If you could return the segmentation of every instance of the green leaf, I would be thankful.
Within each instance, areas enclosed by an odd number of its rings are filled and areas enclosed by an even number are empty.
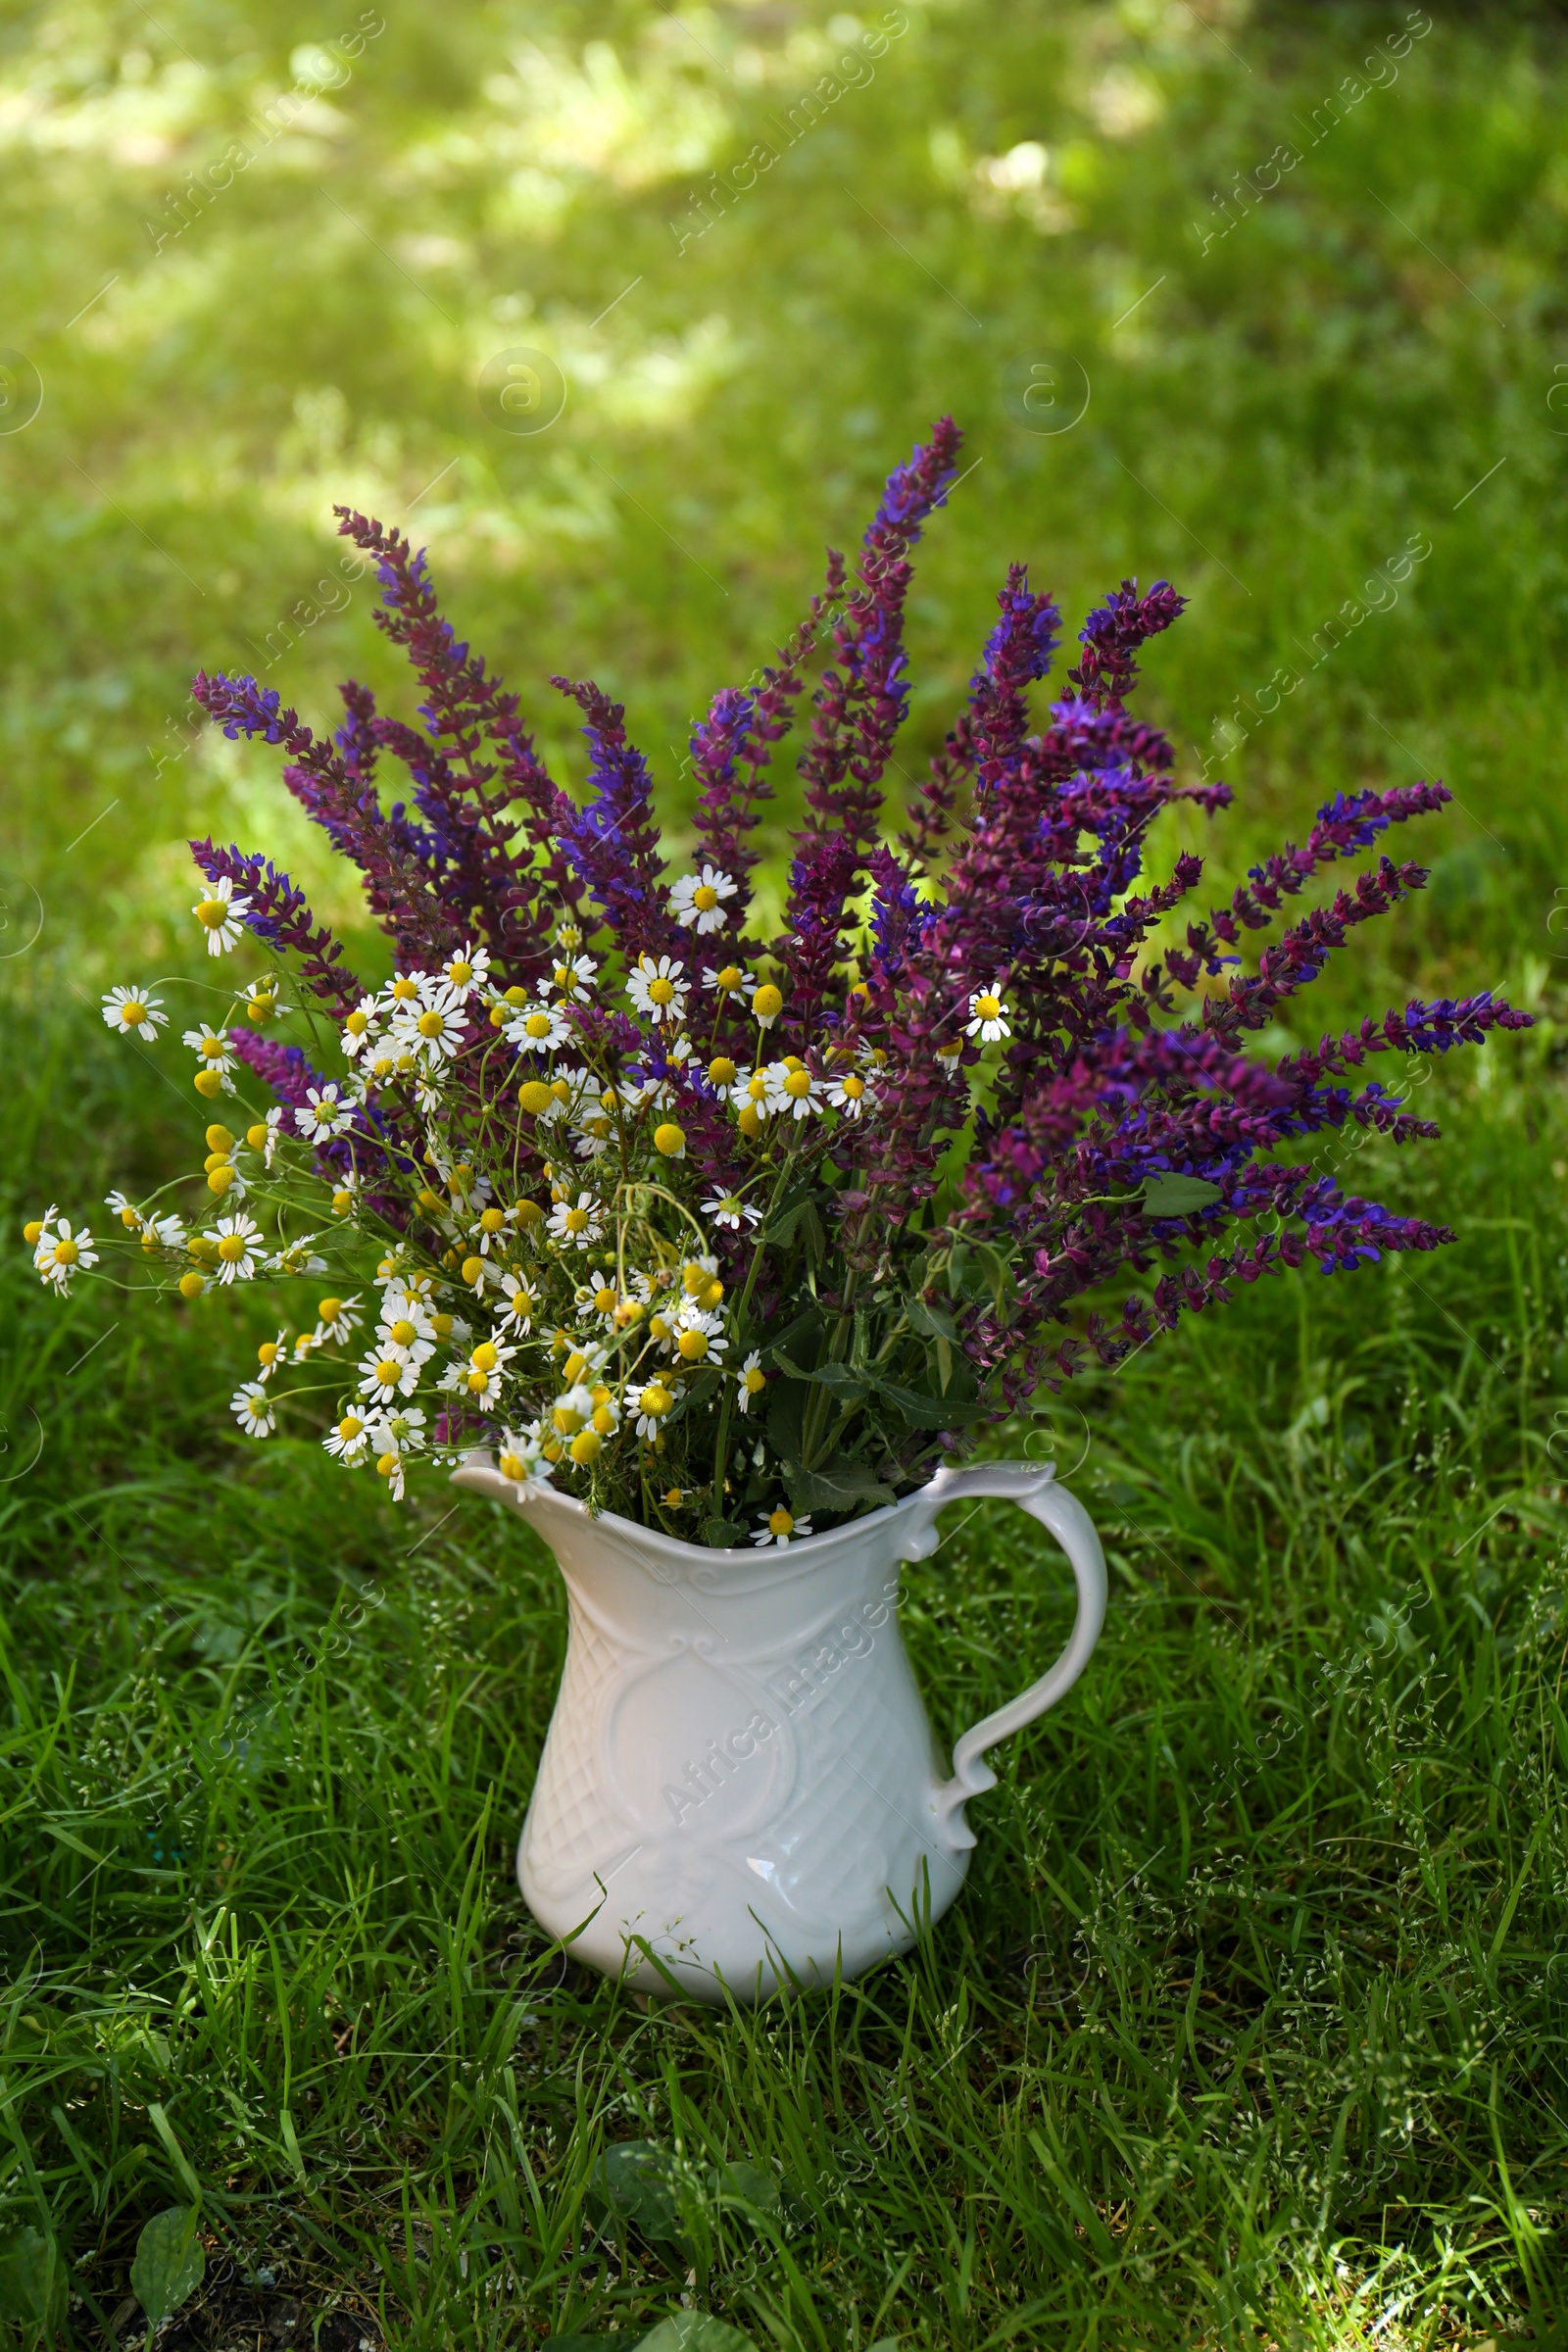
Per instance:
[[[840,1362],[828,1362],[805,1376],[829,1390],[833,1395],[851,1402],[858,1402],[865,1396],[872,1383],[871,1376],[858,1374],[849,1366]]]
[[[65,2269],[56,2240],[29,2226],[0,2235],[0,2318],[21,2327],[28,2342],[51,2341],[63,2322],[66,2297]]]
[[[785,1463],[798,1461],[803,1447],[804,1416],[808,1391],[805,1380],[796,1375],[779,1381],[768,1403],[767,1436],[774,1450]]]
[[[546,2339],[540,2352],[626,2352],[626,2338],[618,2334],[592,2334],[570,2333],[554,2335]]]
[[[1187,1176],[1167,1174],[1149,1179],[1143,1187],[1142,1203],[1145,1214],[1160,1217],[1186,1217],[1223,1199],[1221,1188],[1207,1181]]]
[[[944,1309],[918,1297],[909,1298],[906,1311],[908,1321],[913,1329],[924,1336],[953,1343],[957,1339],[956,1327],[951,1315]]]
[[[590,2179],[590,2191],[614,2220],[654,2241],[677,2241],[680,2233],[679,2168],[675,2157],[653,2141],[642,2140],[614,2143],[605,2149]]]
[[[809,1471],[786,1468],[786,1483],[792,1507],[799,1517],[815,1510],[849,1510],[865,1500],[879,1507],[892,1504],[898,1498],[877,1478],[865,1463],[839,1453]]]
[[[705,1533],[709,1547],[726,1549],[744,1544],[748,1531],[745,1522],[721,1517],[712,1517],[707,1521]]]
[[[130,2272],[130,2285],[141,2306],[150,2334],[199,2287],[205,2276],[206,2257],[197,2235],[198,2216],[193,2206],[169,2208],[147,2223],[140,2233]]]
[[[911,1427],[928,1429],[963,1427],[982,1418],[989,1408],[982,1402],[964,1401],[950,1397],[931,1397],[887,1381],[878,1381],[878,1393],[896,1406]]]
[[[667,2318],[638,2343],[637,2352],[758,2352],[754,2339],[720,2320],[700,2313],[684,2311]]]

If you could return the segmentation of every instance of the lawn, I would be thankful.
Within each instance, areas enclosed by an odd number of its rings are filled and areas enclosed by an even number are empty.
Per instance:
[[[58,2276],[72,2342],[140,2341],[130,2263],[149,2220],[196,2207],[207,2269],[162,2345],[533,2346],[572,2334],[631,2345],[683,2306],[779,2350],[1551,2344],[1568,2315],[1564,1770],[1568,1768],[1568,1140],[1558,910],[1568,887],[1568,563],[1558,491],[1568,454],[1568,24],[1546,11],[953,0],[851,17],[816,6],[346,8],[51,0],[2,24],[1,641],[0,1014],[8,1058],[0,1162],[0,1652],[10,1700],[0,1780],[0,2304]],[[1504,988],[1541,1025],[1414,1075],[1444,1140],[1361,1155],[1354,1187],[1455,1228],[1457,1248],[1335,1278],[1281,1277],[1063,1395],[1000,1444],[1052,1451],[1104,1533],[1113,1597],[1101,1650],[1063,1707],[999,1751],[967,1891],[909,1958],[834,1991],[733,2016],[636,2002],[547,1944],[510,1875],[564,1642],[555,1569],[524,1527],[476,1500],[393,1511],[300,1434],[248,1446],[225,1407],[266,1328],[243,1298],[174,1309],[82,1286],[64,1308],[40,1297],[21,1221],[188,1166],[204,1110],[98,1020],[96,992],[133,974],[196,978],[187,834],[274,854],[375,968],[349,879],[255,751],[193,723],[191,671],[250,667],[319,726],[344,674],[395,690],[330,513],[346,501],[424,540],[456,619],[521,692],[543,755],[580,786],[584,750],[548,673],[593,674],[625,701],[679,848],[690,715],[767,658],[912,439],[945,409],[965,427],[968,473],[920,548],[905,767],[918,775],[963,688],[1011,558],[1080,612],[1125,572],[1174,578],[1192,607],[1149,655],[1144,709],[1238,798],[1210,831],[1213,893],[1337,790],[1441,774],[1456,806],[1411,830],[1431,887],[1336,958],[1277,1051],[1410,995]],[[907,1574],[907,1637],[941,1740],[1002,1700],[1064,1637],[1066,1578],[992,1504]],[[664,2198],[606,2205],[626,2141],[655,2142]]]

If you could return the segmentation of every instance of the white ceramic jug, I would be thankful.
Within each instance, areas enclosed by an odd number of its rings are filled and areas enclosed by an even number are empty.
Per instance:
[[[570,1626],[564,1677],[518,1848],[518,1882],[535,1917],[578,1957],[645,1991],[756,2002],[789,1980],[816,1986],[908,1948],[917,1915],[940,1916],[956,1896],[975,1838],[962,1813],[966,1799],[996,1785],[983,1751],[1053,1705],[1081,1674],[1101,1631],[1106,1598],[1103,1553],[1084,1507],[1054,1482],[1052,1466],[989,1463],[942,1473],[898,1505],[782,1548],[720,1551],[683,1544],[543,1488],[524,1492],[476,1454],[454,1474],[455,1483],[516,1508],[553,1549],[567,1588]],[[945,1780],[897,1621],[900,1565],[934,1551],[938,1509],[969,1495],[1012,1498],[1055,1536],[1076,1573],[1079,1608],[1071,1639],[1051,1672],[961,1735]]]

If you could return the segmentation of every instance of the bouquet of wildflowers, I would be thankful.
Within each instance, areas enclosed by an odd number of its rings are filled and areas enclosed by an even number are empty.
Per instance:
[[[198,1091],[230,1118],[208,1127],[205,1173],[173,1180],[179,1207],[110,1194],[117,1245],[179,1297],[267,1278],[291,1301],[231,1406],[243,1431],[263,1440],[293,1411],[348,1469],[368,1466],[400,1499],[411,1473],[489,1446],[506,1475],[712,1545],[781,1544],[895,1499],[1043,1386],[1119,1357],[1236,1284],[1314,1257],[1326,1273],[1452,1237],[1354,1196],[1291,1153],[1311,1136],[1357,1126],[1400,1141],[1437,1132],[1361,1067],[1372,1054],[1436,1052],[1528,1020],[1488,995],[1406,1007],[1271,1062],[1243,1050],[1354,928],[1426,880],[1385,854],[1244,967],[1238,950],[1317,874],[1449,797],[1437,783],[1339,798],[1205,920],[1167,924],[1202,868],[1183,853],[1164,881],[1143,880],[1146,836],[1171,801],[1222,808],[1226,786],[1178,787],[1166,739],[1128,710],[1138,649],[1182,611],[1170,586],[1125,583],[1087,618],[1064,692],[1037,725],[1028,699],[1057,648],[1058,612],[1014,565],[963,708],[892,839],[880,787],[908,700],[901,630],[914,541],[953,481],[959,435],[946,418],[892,477],[851,572],[837,554],[804,623],[749,689],[720,691],[693,735],[696,849],[673,874],[662,858],[647,763],[597,686],[553,680],[581,710],[592,767],[586,806],[551,780],[509,694],[441,618],[424,559],[398,533],[343,509],[339,528],[379,564],[382,627],[419,677],[418,724],[386,714],[352,681],[330,742],[250,678],[198,675],[195,695],[222,731],[281,746],[286,784],[359,870],[396,961],[386,986],[363,986],[287,876],[259,855],[194,843],[205,888],[194,911],[216,959],[246,943],[266,960],[216,1026],[185,1030]],[[753,933],[754,832],[812,652],[827,647],[800,766],[806,801],[779,936]],[[60,1292],[108,1252],[53,1209],[26,1228],[39,1274]],[[103,1001],[111,1029],[151,1039],[167,1018],[153,989],[116,986]],[[382,799],[377,768],[393,760],[413,779],[409,800]],[[1121,1276],[1126,1296],[1098,1312],[1085,1299]]]

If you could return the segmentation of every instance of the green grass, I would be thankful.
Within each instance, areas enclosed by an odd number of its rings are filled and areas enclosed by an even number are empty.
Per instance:
[[[1224,874],[1337,787],[1443,772],[1463,806],[1419,834],[1433,888],[1329,976],[1297,1038],[1373,1004],[1502,980],[1548,1022],[1433,1077],[1445,1142],[1367,1159],[1366,1190],[1458,1229],[1446,1253],[1244,1294],[1045,1416],[1114,1564],[1105,1639],[1062,1709],[1001,1750],[966,1893],[907,1962],[754,2018],[643,2007],[561,1962],[523,1911],[510,1865],[559,1671],[564,1617],[548,1556],[488,1506],[393,1514],[306,1444],[244,1445],[224,1406],[260,1327],[244,1299],[162,1312],[99,1290],[46,1301],[17,1249],[0,1255],[0,1641],[10,1701],[0,1770],[0,2228],[44,2231],[70,2261],[74,2342],[129,2334],[128,2265],[145,2222],[200,2189],[209,2284],[165,2346],[255,2341],[294,2296],[324,2346],[539,2345],[554,2329],[641,2335],[687,2294],[771,2349],[1446,2346],[1560,2339],[1568,2293],[1563,1775],[1568,1768],[1568,1152],[1558,936],[1568,590],[1560,514],[1568,32],[1550,13],[1451,14],[1206,255],[1189,227],[1314,110],[1403,14],[1347,7],[918,5],[875,71],[683,253],[668,228],[853,37],[827,8],[393,7],[348,81],[158,253],[143,224],[297,73],[290,51],[348,28],[301,8],[56,0],[0,25],[4,341],[39,368],[44,408],[0,445],[0,760],[3,1221],[183,1164],[191,1110],[96,1020],[98,984],[190,965],[185,832],[273,849],[352,932],[353,898],[259,756],[177,727],[192,667],[255,664],[317,723],[341,673],[391,683],[364,592],[304,626],[343,496],[425,536],[458,621],[524,692],[544,748],[578,778],[581,747],[541,676],[591,670],[625,698],[677,829],[687,716],[766,655],[914,434],[951,407],[982,462],[925,541],[913,615],[911,767],[941,733],[1014,555],[1077,610],[1124,570],[1174,576],[1194,606],[1150,661],[1149,710],[1198,747],[1414,534],[1431,555],[1223,763],[1242,796],[1213,842]],[[908,1641],[944,1741],[1061,1641],[1067,1580],[991,1505],[909,1576]],[[679,2156],[679,2243],[602,2229],[591,2183],[604,2147],[635,2138]],[[474,400],[479,365],[514,343],[554,353],[570,394],[549,434],[502,435]],[[1094,388],[1082,420],[1046,439],[1007,409],[1008,370],[1045,349],[1076,355]],[[788,2204],[751,2219],[710,2193],[726,2160],[788,2179]],[[1048,153],[1038,185],[988,168],[1032,140]]]

